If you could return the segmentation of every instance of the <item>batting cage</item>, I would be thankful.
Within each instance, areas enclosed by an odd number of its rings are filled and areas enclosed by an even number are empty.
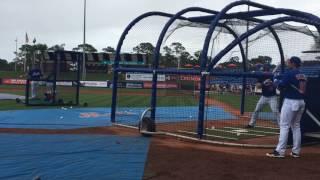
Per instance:
[[[230,4],[220,11],[216,11],[195,7],[184,9],[175,14],[170,14],[159,12],[151,12],[143,14],[132,21],[124,31],[119,41],[116,52],[114,68],[111,119],[115,123],[138,128],[145,134],[162,133],[177,136],[225,144],[267,146],[276,142],[279,134],[279,112],[282,102],[282,92],[275,88],[269,94],[265,94],[263,88],[273,88],[272,81],[274,76],[286,72],[285,60],[292,56],[299,56],[303,60],[301,71],[309,77],[319,78],[320,66],[318,50],[319,42],[320,19],[314,15],[296,10],[275,8],[252,2],[244,1],[238,1]],[[141,41],[156,45],[148,53],[152,57],[142,65],[122,65],[120,53]],[[149,28],[150,35],[145,34],[146,40],[136,39],[134,33],[139,33],[139,28]],[[317,115],[311,115],[315,117],[305,121],[315,122],[311,131],[320,131]],[[234,11],[239,7],[249,7],[247,11]],[[162,28],[154,28],[153,24],[163,24]],[[137,45],[136,50],[142,47]]]
[[[38,63],[34,63],[29,71],[27,80],[26,87],[25,101],[26,105],[36,106],[55,105],[78,105],[79,103],[80,72],[81,68],[81,60],[82,56],[80,52],[66,51],[49,51],[44,54],[43,60]]]

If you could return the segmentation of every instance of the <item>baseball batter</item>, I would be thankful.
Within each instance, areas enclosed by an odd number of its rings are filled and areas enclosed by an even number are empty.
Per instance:
[[[268,78],[259,78],[257,83],[256,86],[262,88],[262,95],[258,101],[254,111],[252,115],[249,123],[247,126],[247,128],[252,128],[255,126],[256,122],[256,120],[260,111],[261,111],[265,104],[269,104],[270,108],[277,118],[277,122],[279,125],[279,117],[278,104],[278,100],[276,94],[276,88],[274,85],[272,80]],[[264,67],[264,71],[268,71],[267,67]]]

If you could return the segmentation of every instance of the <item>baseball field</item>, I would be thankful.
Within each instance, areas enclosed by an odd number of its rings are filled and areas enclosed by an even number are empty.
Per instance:
[[[298,159],[287,157],[283,159],[271,159],[266,157],[265,153],[272,151],[272,147],[266,148],[256,148],[241,146],[229,146],[213,144],[192,140],[196,138],[197,96],[193,91],[163,90],[158,90],[157,130],[169,132],[192,138],[188,140],[178,136],[156,135],[148,138],[141,136],[136,127],[141,113],[150,103],[150,89],[120,89],[117,102],[118,106],[116,116],[120,123],[128,125],[133,128],[126,128],[115,125],[110,122],[110,110],[112,93],[110,88],[81,88],[80,90],[80,106],[76,107],[30,107],[12,100],[0,100],[0,128],[2,149],[0,167],[6,170],[0,173],[1,178],[11,178],[15,179],[41,177],[55,177],[65,179],[69,179],[73,177],[82,177],[87,180],[96,177],[106,177],[106,179],[291,179],[319,179],[320,156],[319,145],[304,145],[302,152],[302,157]],[[240,94],[225,93],[212,95],[207,102],[206,108],[207,114],[206,119],[205,140],[210,140],[227,143],[250,144],[261,144],[276,145],[279,130],[272,119],[268,119],[269,108],[264,109],[258,123],[258,127],[251,129],[244,128],[259,96],[253,95],[246,99],[245,114],[239,115],[240,101]],[[18,95],[24,95],[24,86],[18,85],[0,85],[0,93],[8,93]],[[88,103],[87,107],[82,106],[84,102]]]

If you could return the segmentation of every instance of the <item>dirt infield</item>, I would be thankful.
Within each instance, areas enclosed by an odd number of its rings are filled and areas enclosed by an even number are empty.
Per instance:
[[[216,146],[183,141],[172,138],[158,136],[153,138],[149,149],[148,160],[145,169],[144,179],[154,179],[158,180],[179,179],[224,180],[234,180],[238,179],[255,180],[268,180],[272,179],[287,180],[316,180],[320,179],[320,145],[315,146],[303,147],[302,157],[298,159],[294,159],[290,157],[283,159],[274,159],[266,157],[265,153],[270,152],[270,149],[254,149]]]
[[[245,179],[259,179],[304,180],[304,179],[313,180],[320,179],[320,145],[303,147],[301,159],[294,159],[290,157],[283,159],[271,159],[266,157],[265,153],[271,151],[271,149],[259,149],[219,146],[187,141],[166,136],[152,136],[147,161],[145,167],[144,179],[159,179],[163,180],[174,179],[201,179],[205,180],[220,179],[226,180]],[[104,134],[130,136],[140,136],[137,130],[113,126],[115,127],[86,128],[71,130],[54,130],[32,129],[0,129],[0,133],[35,134]]]

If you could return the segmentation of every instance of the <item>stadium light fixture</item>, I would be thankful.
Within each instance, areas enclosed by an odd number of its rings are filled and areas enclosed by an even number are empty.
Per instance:
[[[86,68],[85,63],[86,65],[85,52],[86,36],[86,0],[84,0],[84,12],[83,27],[83,50],[82,48],[83,52],[82,67],[82,80],[85,80],[86,78]]]

